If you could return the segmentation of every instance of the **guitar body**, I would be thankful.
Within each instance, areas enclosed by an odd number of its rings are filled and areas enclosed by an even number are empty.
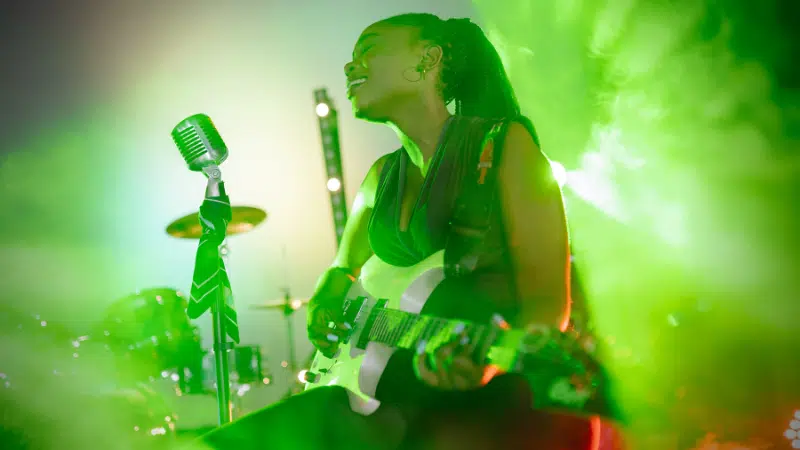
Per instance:
[[[444,278],[443,263],[443,252],[438,252],[415,266],[401,267],[389,266],[374,255],[363,267],[359,280],[352,286],[347,295],[347,301],[363,299],[357,315],[352,322],[355,331],[348,341],[340,344],[338,354],[333,358],[327,358],[318,351],[309,370],[316,377],[313,383],[306,383],[306,390],[321,386],[337,385],[346,388],[352,410],[363,415],[369,415],[376,411],[380,403],[375,397],[378,384],[391,357],[397,349],[375,342],[369,342],[363,349],[356,346],[362,334],[367,328],[367,322],[372,311],[376,306],[416,314],[420,313],[434,290]]]
[[[393,267],[373,256],[363,268],[361,276],[347,294],[343,309],[344,321],[352,326],[345,333],[336,355],[328,358],[318,352],[307,374],[306,390],[321,386],[339,385],[347,391],[351,410],[363,415],[373,414],[381,404],[376,397],[378,384],[397,349],[430,351],[458,336],[470,339],[475,360],[494,366],[498,371],[521,376],[533,399],[532,408],[585,416],[595,414],[610,418],[619,415],[610,396],[608,380],[592,351],[570,333],[563,333],[555,327],[537,326],[526,329],[513,329],[503,320],[494,315],[495,301],[485,298],[472,285],[444,279],[442,251],[414,266],[405,268]],[[409,386],[395,386],[392,378],[391,393],[400,392],[402,400],[412,400],[415,404],[429,398],[429,393],[416,390]],[[519,396],[515,394],[493,396],[492,383],[480,391],[503,402]],[[457,396],[438,401],[453,405],[459,402]],[[394,371],[406,369],[392,366]]]

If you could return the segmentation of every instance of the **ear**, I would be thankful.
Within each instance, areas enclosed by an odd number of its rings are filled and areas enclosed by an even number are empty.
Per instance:
[[[440,45],[430,44],[425,47],[420,65],[420,67],[424,69],[429,72],[440,65],[442,61],[443,57],[443,50]]]

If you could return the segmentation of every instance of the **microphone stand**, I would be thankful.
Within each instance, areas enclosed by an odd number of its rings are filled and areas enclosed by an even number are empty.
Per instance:
[[[228,362],[229,364],[228,352],[229,348],[225,326],[225,302],[223,286],[219,286],[216,295],[216,299],[211,308],[212,315],[213,345],[212,349],[215,359],[215,365],[219,426],[232,422],[231,399]],[[221,172],[218,166],[210,165],[202,168],[207,177],[206,198],[224,196],[224,185],[221,179]],[[218,250],[218,258],[225,256]]]

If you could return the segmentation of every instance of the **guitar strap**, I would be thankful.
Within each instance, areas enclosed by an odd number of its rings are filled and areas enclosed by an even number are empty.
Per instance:
[[[494,208],[497,200],[496,169],[493,162],[500,161],[503,144],[509,121],[502,121],[494,124],[483,139],[481,152],[474,170],[467,170],[463,180],[456,201],[444,252],[444,266],[446,276],[461,276],[471,273],[480,265],[482,257],[485,253],[484,243],[487,235],[491,231]]]

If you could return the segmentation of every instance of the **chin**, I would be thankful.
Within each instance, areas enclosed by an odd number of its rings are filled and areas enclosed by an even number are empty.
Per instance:
[[[366,120],[368,122],[384,123],[388,120],[385,114],[379,114],[373,110],[369,108],[360,108],[356,106],[353,106],[353,114],[356,119]]]
[[[371,122],[384,123],[388,120],[387,115],[381,112],[379,108],[359,102],[357,98],[353,100],[353,111],[355,118]]]

